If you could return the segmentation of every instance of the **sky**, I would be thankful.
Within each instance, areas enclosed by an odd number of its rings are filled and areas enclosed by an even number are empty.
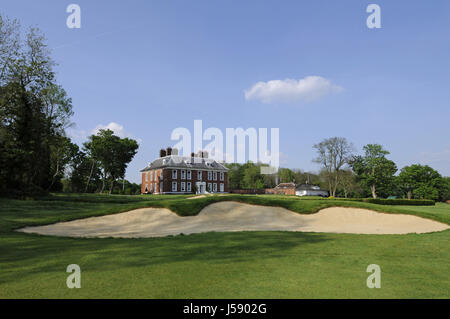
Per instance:
[[[400,167],[417,163],[430,165],[444,175],[450,176],[450,58],[450,2],[445,0],[427,1],[325,1],[219,0],[161,1],[1,0],[0,14],[19,19],[23,27],[38,26],[46,36],[56,67],[57,79],[73,100],[75,126],[67,132],[79,145],[100,128],[109,127],[122,137],[130,137],[139,141],[139,150],[127,170],[127,179],[140,183],[140,170],[157,157],[159,149],[175,144],[170,135],[176,127],[185,127],[193,132],[194,120],[202,120],[203,128],[216,127],[225,132],[225,128],[280,128],[280,166],[318,172],[319,166],[311,161],[315,156],[313,145],[326,138],[337,136],[346,138],[355,145],[355,153],[361,153],[364,145],[371,143],[382,144],[391,154],[387,156]],[[68,28],[66,7],[72,3],[78,4],[81,9],[81,28]],[[368,28],[366,7],[372,3],[378,4],[381,9],[381,28]]]

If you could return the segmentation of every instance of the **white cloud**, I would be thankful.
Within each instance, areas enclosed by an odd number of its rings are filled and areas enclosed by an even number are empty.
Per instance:
[[[329,80],[319,76],[308,76],[298,80],[293,79],[277,80],[273,80],[266,82],[259,82],[255,84],[249,89],[244,91],[246,100],[259,100],[265,103],[281,103],[304,102],[309,102],[332,93],[337,93],[343,90],[343,88],[334,84]]]
[[[114,122],[110,122],[110,123],[106,125],[100,124],[95,127],[92,131],[92,134],[97,134],[100,130],[101,129],[108,129],[114,132],[114,134],[122,138],[127,137],[128,137],[128,135],[125,131],[124,126]]]
[[[92,130],[92,134],[96,134],[98,133],[100,129],[108,129],[114,132],[114,135],[116,135],[122,138],[126,138],[124,137],[136,139],[139,143],[143,140],[137,139],[132,136],[133,135],[129,133],[125,130],[124,126],[114,122],[110,122],[108,125],[99,124]]]

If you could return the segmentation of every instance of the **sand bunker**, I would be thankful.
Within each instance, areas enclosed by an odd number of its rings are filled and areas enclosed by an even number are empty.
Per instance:
[[[303,215],[278,207],[257,206],[233,202],[219,202],[205,207],[197,216],[181,217],[167,209],[155,208],[149,208],[139,209],[124,213],[83,219],[43,226],[22,228],[18,231],[48,235],[78,237],[126,237],[130,238],[145,237],[158,237],[183,233],[187,234],[214,231],[219,232],[242,231],[290,231],[313,232],[371,234],[393,234],[422,233],[442,231],[450,228],[448,225],[434,221],[410,215],[380,213],[365,209],[336,207],[324,209],[315,214]]]

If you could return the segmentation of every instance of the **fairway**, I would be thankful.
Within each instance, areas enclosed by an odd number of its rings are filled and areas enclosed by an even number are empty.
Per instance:
[[[337,206],[364,208],[396,214],[409,214],[450,224],[450,205],[439,203],[434,206],[389,206],[341,200],[302,199],[286,196],[247,196],[243,195],[213,196],[188,201],[185,196],[140,196],[60,195],[34,201],[0,200],[0,298],[450,298],[450,230],[425,234],[389,235],[369,235],[271,231],[237,232],[215,232],[157,238],[123,239],[102,238],[90,239],[58,237],[19,233],[13,230],[27,226],[43,225],[94,216],[99,216],[146,207],[164,207],[183,215],[196,215],[201,209],[214,202],[230,200],[253,204],[284,207],[300,213],[311,214],[323,208]],[[81,289],[68,289],[66,285],[66,267],[70,264],[79,264],[82,272]],[[371,264],[378,264],[382,270],[381,289],[368,289],[366,267]]]

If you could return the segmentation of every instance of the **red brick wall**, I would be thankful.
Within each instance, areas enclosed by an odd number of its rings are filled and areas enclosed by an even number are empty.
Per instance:
[[[187,178],[187,169],[186,172],[186,179],[181,179],[181,169],[177,169],[177,178],[172,180],[172,169],[157,169],[159,170],[154,170],[142,172],[142,180],[141,193],[145,193],[146,184],[150,193],[150,183],[154,183],[153,192],[159,192],[157,193],[166,192],[172,192],[172,182],[175,181],[177,182],[177,191],[180,192],[181,190],[181,182],[191,182],[191,191],[198,180],[197,178],[198,170],[191,170],[191,178],[189,181]],[[217,180],[213,179],[214,175],[212,173],[211,179],[207,179],[208,175],[207,171],[202,171],[202,177],[201,181],[206,182],[206,187],[208,187],[208,183],[217,183],[217,192],[220,192],[220,183],[224,183],[224,192],[228,192],[228,176],[226,171],[224,174],[224,179],[222,182],[220,179],[220,172],[217,172]],[[159,174],[162,171],[163,177],[163,189],[162,192],[159,188],[160,181]],[[150,173],[151,171],[154,175],[156,171],[158,175],[157,181],[150,181]],[[149,173],[149,180],[145,182],[145,175]],[[187,190],[187,183],[186,188]]]
[[[265,193],[270,194],[289,195],[295,195],[296,189],[294,188],[273,188],[271,189],[267,189],[266,188]]]
[[[144,172],[142,172],[141,193],[145,193],[145,190],[147,186],[147,188],[149,193],[152,192],[152,193],[159,192],[159,188],[160,176],[161,169],[155,169],[157,170],[152,170]],[[152,191],[150,191],[150,186],[152,183]],[[148,173],[148,180],[146,180],[146,176]],[[151,175],[154,178],[150,179]]]

